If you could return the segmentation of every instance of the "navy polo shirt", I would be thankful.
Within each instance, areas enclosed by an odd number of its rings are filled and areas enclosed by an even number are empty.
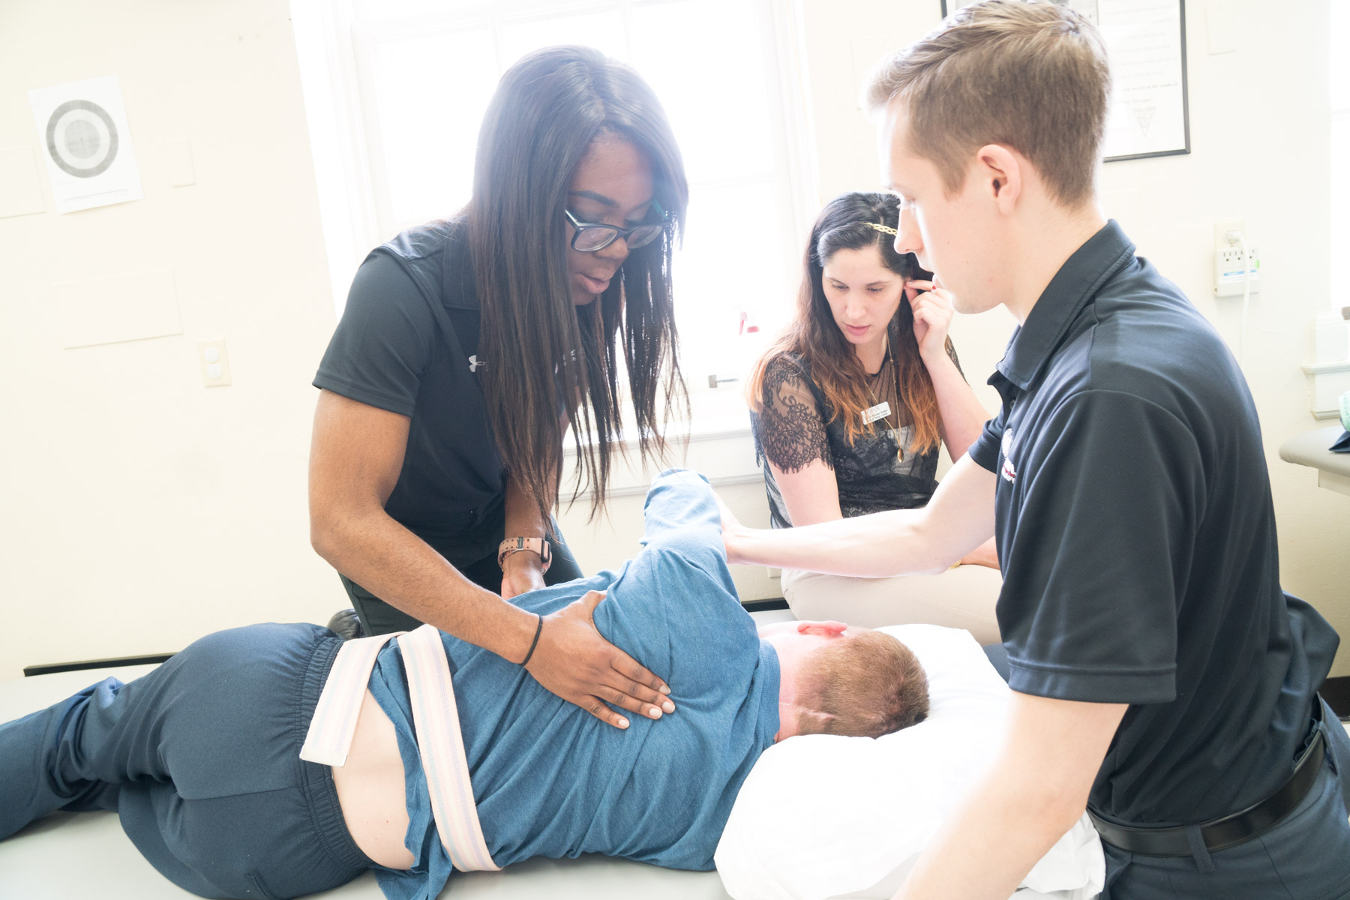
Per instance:
[[[460,568],[494,554],[504,526],[505,471],[493,438],[478,377],[477,354],[480,315],[463,219],[454,219],[410,229],[370,253],[357,272],[343,314],[321,362],[313,385],[411,419],[403,468],[385,507],[387,512]]]
[[[1091,790],[1091,807],[1114,820],[1140,824],[1194,823],[1237,811],[1274,791],[1290,773],[1292,760],[1308,728],[1312,697],[1330,666],[1339,638],[1318,614],[1280,589],[1273,507],[1255,407],[1239,367],[1218,335],[1178,289],[1141,258],[1115,222],[1108,223],[1065,262],[1014,335],[990,382],[1003,398],[1002,408],[969,451],[975,462],[996,474],[996,531],[1004,581],[997,608],[1015,691],[1060,699],[1130,704]]]

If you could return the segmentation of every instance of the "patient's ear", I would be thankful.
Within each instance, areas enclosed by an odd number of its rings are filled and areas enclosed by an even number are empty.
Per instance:
[[[844,622],[832,621],[803,621],[798,623],[796,631],[800,634],[828,637],[839,637],[848,627]]]

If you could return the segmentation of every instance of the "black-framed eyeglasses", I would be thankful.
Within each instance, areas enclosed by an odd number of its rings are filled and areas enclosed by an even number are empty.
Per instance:
[[[647,245],[656,240],[666,229],[665,213],[658,204],[652,203],[653,211],[663,219],[659,222],[642,224],[628,228],[601,223],[582,222],[570,210],[564,209],[564,214],[574,229],[570,244],[573,249],[582,252],[597,252],[609,246],[620,237],[624,238],[629,249],[633,250]]]

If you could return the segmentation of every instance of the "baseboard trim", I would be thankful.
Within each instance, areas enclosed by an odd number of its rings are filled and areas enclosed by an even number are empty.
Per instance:
[[[150,654],[145,655],[56,663],[29,665],[23,668],[23,675],[27,677],[71,671],[163,663],[174,654]]]
[[[742,606],[749,612],[780,610],[789,608],[784,598],[780,597],[755,600],[742,601]]]

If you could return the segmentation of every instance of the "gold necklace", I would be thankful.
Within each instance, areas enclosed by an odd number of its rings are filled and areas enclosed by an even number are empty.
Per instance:
[[[875,403],[864,415],[865,423],[870,424],[879,420],[889,426],[892,415],[896,415],[896,410],[892,409],[890,403],[880,398],[874,387],[873,381],[881,376],[889,361],[894,383],[896,405],[900,403],[901,396],[898,363],[891,354],[889,343],[889,330],[885,337],[884,354],[880,369],[874,374],[864,373],[868,394]],[[896,461],[901,462],[904,458],[904,449],[896,428],[890,427],[890,433],[896,443]],[[876,417],[870,417],[874,412]],[[885,412],[881,412],[883,405]]]

